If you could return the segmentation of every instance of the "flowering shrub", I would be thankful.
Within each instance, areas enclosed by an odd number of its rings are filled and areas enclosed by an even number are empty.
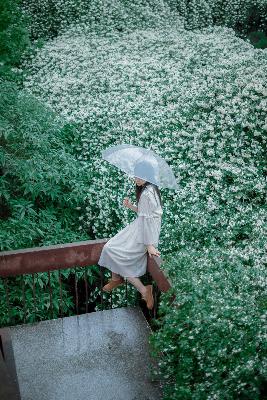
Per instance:
[[[100,33],[107,32],[113,29],[119,32],[152,27],[163,27],[167,24],[174,22],[177,17],[177,12],[171,9],[168,2],[159,0],[137,0],[133,2],[128,0],[96,0],[92,1],[82,0],[54,0],[47,2],[40,0],[22,0],[22,7],[24,14],[30,17],[29,29],[33,38],[44,37],[51,37],[55,36],[65,29],[69,29],[70,25],[83,24],[87,30]]]
[[[174,0],[170,0],[169,2],[176,11],[185,18],[185,26],[187,29],[191,29],[203,27],[216,24],[231,27],[243,33],[255,28],[257,26],[261,29],[266,31],[267,15],[267,5],[265,0],[237,0],[233,1],[209,0],[202,1]]]
[[[53,40],[47,42],[32,61],[25,65],[29,71],[24,84],[26,89],[44,101],[70,123],[75,123],[80,131],[81,141],[77,149],[81,163],[88,171],[89,183],[86,192],[86,203],[80,229],[90,226],[96,237],[110,237],[134,216],[133,212],[122,208],[127,180],[123,174],[101,159],[101,150],[115,143],[130,143],[143,146],[149,145],[171,165],[180,183],[179,191],[163,190],[164,211],[160,245],[165,252],[175,251],[189,242],[204,244],[220,243],[225,246],[250,240],[264,234],[266,225],[263,210],[265,202],[265,161],[267,123],[266,118],[266,50],[256,50],[248,43],[236,37],[233,30],[221,27],[207,28],[198,32],[184,32],[182,28],[152,29],[135,31],[127,34],[112,32],[103,36],[84,31],[84,27],[77,26]]]
[[[267,295],[267,269],[263,263],[253,267],[245,263],[247,253],[234,248],[227,249],[217,246],[205,248],[198,250],[190,246],[174,255],[166,256],[165,270],[171,278],[173,285],[172,289],[161,296],[159,321],[154,322],[160,325],[160,329],[152,333],[149,339],[153,356],[163,352],[164,356],[158,358],[158,368],[151,371],[164,382],[164,398],[176,400],[247,399],[254,400],[264,398],[263,391],[266,383],[267,359],[266,347],[267,327],[266,299]],[[177,299],[170,308],[168,301],[174,292]],[[258,253],[258,245],[253,250]],[[264,257],[264,248],[261,253]]]
[[[22,0],[23,10],[31,19],[29,27],[33,38],[55,36],[63,29],[68,28],[70,24],[84,23],[89,30],[101,32],[113,29],[120,31],[153,27],[162,27],[175,16],[181,16],[184,20],[185,28],[192,29],[215,25],[224,25],[234,28],[242,33],[257,29],[266,30],[267,12],[266,0],[237,0],[233,2],[217,0],[194,1],[182,0],[137,0],[133,2],[128,0],[96,0],[92,1],[82,0],[53,0],[48,2],[40,0]]]

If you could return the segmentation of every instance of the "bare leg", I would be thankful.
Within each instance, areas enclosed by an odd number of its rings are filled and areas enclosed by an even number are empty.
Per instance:
[[[112,273],[112,280],[115,280],[113,281],[118,280],[120,279],[120,275],[113,272]]]
[[[133,284],[143,296],[144,295],[146,294],[146,286],[144,286],[139,278],[135,277],[127,277],[127,280]]]

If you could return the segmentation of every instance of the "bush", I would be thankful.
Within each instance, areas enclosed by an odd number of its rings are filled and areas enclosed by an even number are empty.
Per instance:
[[[257,30],[267,32],[267,6],[265,0],[238,0],[234,2],[215,0],[202,1],[174,0],[167,0],[163,1],[153,0],[148,1],[140,0],[133,2],[126,0],[96,0],[92,1],[82,0],[69,0],[65,1],[59,0],[44,1],[40,0],[22,0],[22,6],[24,13],[29,19],[29,28],[32,38],[47,37],[52,37],[56,36],[73,24],[85,24],[90,31],[107,32],[112,29],[122,32],[131,30],[157,27],[163,29],[172,19],[172,24],[181,17],[180,23],[187,29],[197,29],[210,26],[223,25],[234,29],[242,34]]]
[[[264,245],[264,241],[251,244],[247,249],[213,247],[197,250],[193,246],[166,257],[164,268],[171,278],[174,287],[168,292],[161,295],[158,330],[149,337],[153,355],[158,356],[163,353],[158,360],[158,369],[153,371],[164,383],[164,399],[180,400],[193,399],[203,400],[218,399],[260,399],[260,392],[267,383],[266,330],[267,275]],[[258,252],[260,247],[262,262],[253,262],[253,249]],[[177,296],[174,303],[171,307],[168,302],[173,293]],[[250,256],[252,262],[248,263]]]
[[[76,150],[82,165],[87,168],[91,178],[91,184],[86,194],[87,205],[83,210],[80,229],[91,226],[96,237],[110,237],[134,217],[134,213],[121,207],[128,181],[121,172],[101,160],[101,150],[115,143],[130,143],[146,147],[150,146],[170,164],[180,184],[179,190],[175,192],[162,189],[164,209],[160,246],[165,253],[174,251],[193,241],[201,247],[216,243],[229,245],[248,240],[253,232],[264,235],[265,229],[261,213],[265,203],[266,105],[266,52],[254,49],[250,44],[237,37],[232,29],[217,27],[189,33],[180,28],[168,26],[164,29],[146,30],[123,34],[112,31],[104,37],[84,31],[84,27],[77,26],[41,48],[32,62],[27,63],[28,74],[24,82],[25,89],[50,106],[71,124],[76,124],[80,135]]]
[[[77,232],[80,216],[77,205],[83,204],[83,195],[87,181],[83,169],[73,153],[72,145],[75,144],[76,136],[75,126],[64,122],[50,110],[32,96],[21,90],[22,76],[21,61],[23,57],[28,57],[34,48],[30,43],[25,17],[22,16],[18,0],[3,0],[0,7],[0,114],[0,250],[5,250],[81,240],[81,234]],[[49,294],[42,289],[47,288],[48,274],[40,273],[35,282],[35,302],[31,276],[25,276],[5,279],[8,286],[10,307],[8,312],[5,281],[0,279],[0,325],[4,326],[23,322],[24,317],[22,283],[25,287],[25,321],[30,322],[50,317],[49,304]],[[73,302],[67,291],[68,286],[62,281],[63,313],[72,312]],[[57,272],[51,274],[51,283],[55,297],[53,301],[54,311],[59,316],[59,287],[55,276]]]
[[[2,0],[0,4],[0,56],[1,64],[9,64],[14,66],[18,66],[20,62],[21,57],[24,53],[27,48],[30,44],[28,32],[26,25],[30,22],[24,17],[26,16],[22,17],[20,7],[20,0]]]
[[[264,32],[256,31],[255,32],[251,32],[248,37],[253,44],[255,48],[260,48],[262,49],[267,48],[267,36]]]
[[[72,315],[74,310],[74,302],[72,297],[70,296],[67,283],[64,280],[69,277],[71,269],[61,271],[61,293],[58,278],[58,271],[54,271],[50,272],[50,281],[52,293],[52,301],[53,313],[51,313],[50,304],[49,278],[47,273],[39,273],[34,275],[26,274],[22,276],[5,278],[0,279],[0,327],[26,323],[31,323],[51,318],[59,318],[61,314],[61,305],[62,307],[62,314],[65,316]],[[8,300],[5,292],[8,287]],[[62,296],[60,300],[60,295]]]
[[[1,187],[1,231],[0,236],[1,250],[29,247],[36,245],[44,245],[81,240],[81,235],[78,231],[80,211],[76,209],[83,203],[87,180],[86,173],[73,153],[72,147],[77,139],[75,127],[59,119],[54,113],[28,94],[18,90],[15,83],[1,83],[0,116],[0,134],[1,146],[0,155]],[[84,239],[89,237],[85,234]]]
[[[169,0],[168,2],[174,10],[178,11],[179,14],[185,18],[185,25],[186,29],[197,29],[209,26],[220,25],[230,27],[243,34],[249,32],[258,28],[263,31],[267,29],[267,5],[265,0],[237,0],[233,2],[218,0],[193,1],[183,0]]]
[[[22,8],[26,16],[30,18],[29,29],[33,39],[42,37],[49,38],[56,36],[73,25],[80,24],[85,25],[87,30],[100,34],[108,32],[113,29],[118,32],[123,32],[131,30],[153,27],[163,27],[167,23],[175,22],[173,18],[177,17],[177,13],[171,10],[167,3],[157,0],[138,0],[134,2],[127,0],[114,0],[110,1],[96,0],[92,1],[82,0],[70,0],[66,1],[58,0],[53,0],[46,2],[39,0],[22,0]]]

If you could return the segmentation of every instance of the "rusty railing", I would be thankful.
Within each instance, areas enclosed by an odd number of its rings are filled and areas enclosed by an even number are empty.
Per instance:
[[[82,267],[96,265],[100,256],[103,246],[109,239],[98,239],[64,244],[39,247],[0,252],[0,277],[3,281],[5,292],[6,302],[9,318],[9,324],[12,324],[12,309],[10,302],[8,278],[28,274],[32,274],[32,283],[34,306],[36,303],[35,286],[36,282],[35,277],[36,273],[44,272],[48,273],[48,283],[50,302],[49,306],[51,318],[53,318],[53,308],[51,280],[50,272],[57,270],[60,290],[60,317],[63,316],[62,308],[61,277],[61,270],[69,268],[74,268],[75,274],[75,299],[76,313],[79,314],[78,305],[78,296],[76,270],[77,267]],[[157,285],[155,289],[155,304],[153,310],[154,318],[156,315],[158,291],[163,292],[168,291],[171,285],[169,280],[160,268],[162,258],[154,256],[148,257],[147,261],[147,276],[150,275]],[[84,276],[84,286],[86,302],[85,303],[85,312],[88,313],[88,281],[85,269]],[[24,321],[26,320],[25,316],[26,312],[25,307],[25,291],[24,282],[22,279],[22,297]],[[104,281],[103,267],[99,267],[99,272],[101,283],[101,289],[102,289]],[[126,300],[127,300],[127,279],[125,282]],[[101,291],[101,306],[103,306],[103,292]],[[110,304],[112,308],[112,291],[110,294]]]

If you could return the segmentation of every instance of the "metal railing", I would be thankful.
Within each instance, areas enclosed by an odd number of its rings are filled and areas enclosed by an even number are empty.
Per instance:
[[[0,278],[3,282],[6,305],[8,311],[9,321],[9,325],[13,324],[12,305],[10,300],[9,285],[9,278],[16,277],[28,274],[32,277],[32,287],[34,306],[36,312],[36,295],[35,291],[36,285],[36,274],[43,272],[48,273],[49,304],[50,316],[52,319],[54,315],[53,304],[53,289],[51,283],[51,271],[57,271],[60,300],[60,313],[57,317],[63,317],[62,296],[62,270],[70,268],[73,268],[75,276],[74,282],[75,292],[75,300],[76,314],[79,314],[79,296],[77,286],[78,281],[76,271],[78,267],[84,267],[97,265],[102,249],[105,244],[109,239],[97,239],[71,243],[6,251],[0,252]],[[155,289],[155,302],[153,312],[156,317],[158,291],[163,292],[168,291],[171,285],[169,280],[160,268],[162,258],[154,256],[150,257],[147,254],[147,269],[146,278],[151,277],[157,286]],[[85,306],[84,311],[88,313],[88,280],[86,267],[84,270],[84,288]],[[26,318],[25,283],[23,279],[21,281],[21,295],[23,314],[23,321],[25,324]],[[102,290],[104,283],[104,267],[99,266],[97,270],[99,270],[100,284]],[[103,291],[101,290],[100,294],[101,306],[103,310],[104,303],[103,298]],[[127,301],[127,279],[125,283],[126,303]],[[110,307],[112,307],[112,291],[110,294]]]

